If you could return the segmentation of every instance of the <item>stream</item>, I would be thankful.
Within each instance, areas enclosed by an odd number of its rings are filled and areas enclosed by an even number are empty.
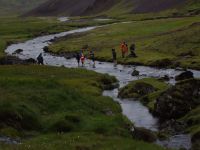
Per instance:
[[[53,56],[52,54],[46,53],[43,50],[44,47],[50,45],[52,40],[56,38],[63,37],[71,34],[85,32],[86,32],[94,29],[98,27],[88,27],[69,31],[56,34],[38,37],[31,40],[25,41],[27,42],[17,44],[13,44],[7,47],[5,51],[8,55],[14,55],[22,59],[27,59],[31,58],[36,59],[39,54],[43,52],[44,61],[45,65],[54,66],[61,67],[59,66],[64,66],[68,68],[77,68],[77,63],[75,59],[67,59],[63,57]],[[174,77],[183,71],[172,69],[158,69],[150,67],[142,66],[118,65],[114,67],[113,63],[103,62],[96,61],[96,68],[94,68],[90,65],[88,60],[84,68],[86,69],[95,71],[99,73],[106,73],[110,75],[115,76],[119,81],[120,87],[126,86],[129,82],[143,78],[152,77],[156,78],[163,77],[167,74],[170,78],[169,84],[175,84]],[[123,114],[132,122],[133,122],[136,127],[143,127],[150,130],[154,131],[158,131],[158,122],[157,118],[153,117],[149,111],[147,107],[143,106],[139,101],[135,101],[130,99],[120,99],[117,97],[118,93],[118,89],[113,89],[115,90],[104,91],[102,95],[112,97],[114,101],[118,102],[122,106]],[[177,135],[172,137],[165,141],[157,141],[156,143],[163,146],[170,148],[180,148],[191,149],[191,135]],[[134,78],[131,74],[134,67],[140,72],[140,76]],[[191,70],[194,74],[195,77],[200,77],[200,71]],[[22,49],[23,51],[18,54],[14,54],[17,49]]]

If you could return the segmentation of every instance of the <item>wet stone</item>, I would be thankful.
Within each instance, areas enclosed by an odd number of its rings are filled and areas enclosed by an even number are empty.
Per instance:
[[[177,76],[175,78],[176,81],[184,80],[194,78],[193,74],[194,73],[190,71],[186,71]]]
[[[139,76],[140,74],[140,72],[135,69],[134,69],[131,75],[134,76]]]

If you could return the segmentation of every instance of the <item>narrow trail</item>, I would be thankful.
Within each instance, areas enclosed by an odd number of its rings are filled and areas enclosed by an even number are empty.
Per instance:
[[[13,55],[16,50],[20,49],[24,50],[20,53],[14,55],[22,59],[27,59],[31,58],[36,59],[39,54],[43,53],[45,65],[52,66],[58,66],[56,67],[64,66],[68,68],[76,68],[77,64],[75,59],[67,59],[63,57],[55,56],[52,55],[43,51],[43,47],[50,45],[52,40],[69,35],[76,33],[80,33],[90,31],[98,27],[88,27],[52,35],[42,36],[22,43],[10,45],[5,51],[8,55]],[[93,68],[88,62],[84,68],[86,69],[95,71],[99,73],[106,73],[110,75],[115,76],[119,81],[120,87],[126,86],[129,82],[143,78],[151,77],[158,78],[167,75],[171,78],[168,84],[174,84],[175,82],[174,77],[182,72],[172,69],[158,69],[144,66],[118,65],[115,68],[113,64],[114,63],[102,62],[96,61],[96,68]],[[117,97],[119,90],[115,89],[110,91],[104,91],[102,95],[112,97],[114,101],[116,101],[121,105],[124,115],[138,127],[143,127],[150,130],[158,131],[157,118],[153,117],[151,113],[149,112],[147,107],[143,106],[139,101],[135,101],[128,99],[120,99]],[[186,149],[191,149],[191,137],[188,135],[177,135],[173,137],[166,141],[157,141],[157,144],[172,148],[180,148],[184,147]],[[140,72],[140,76],[134,78],[131,74],[134,67]],[[194,74],[194,76],[200,78],[200,71],[191,70]]]

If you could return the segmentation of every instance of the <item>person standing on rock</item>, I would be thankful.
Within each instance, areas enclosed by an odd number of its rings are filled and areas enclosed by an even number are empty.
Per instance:
[[[112,55],[114,66],[118,65],[117,64],[117,55],[115,49],[113,47],[112,51]]]
[[[41,52],[37,58],[38,64],[43,65],[44,65],[43,61],[43,57]]]
[[[78,64],[78,68],[80,65],[80,59],[81,57],[79,52],[77,52],[75,57],[76,57],[77,62]]]
[[[122,58],[126,58],[125,57],[128,52],[128,44],[127,46],[126,42],[123,42],[120,47],[122,55]]]

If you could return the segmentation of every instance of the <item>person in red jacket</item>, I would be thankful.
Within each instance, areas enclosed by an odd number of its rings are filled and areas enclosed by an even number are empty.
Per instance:
[[[81,56],[80,61],[81,59],[82,67],[84,66],[85,58],[84,54],[82,52]]]

